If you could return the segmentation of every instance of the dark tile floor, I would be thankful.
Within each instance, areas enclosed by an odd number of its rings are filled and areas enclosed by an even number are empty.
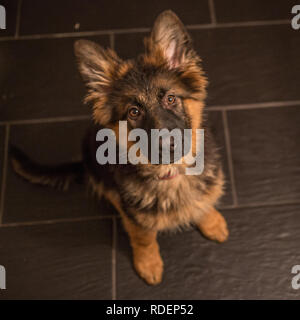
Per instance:
[[[298,1],[290,0],[263,0],[265,1],[257,0],[245,0],[241,1],[237,0],[214,0],[216,18],[218,22],[236,22],[247,21],[275,20],[290,19],[290,14],[292,6],[296,4]]]
[[[106,1],[66,1],[13,0],[0,2],[7,9],[7,30],[0,30],[0,262],[7,269],[7,290],[0,290],[0,299],[66,299],[230,299],[300,299],[300,291],[293,290],[291,285],[293,265],[299,264],[300,213],[300,31],[292,30],[289,19],[293,1],[281,0],[274,1],[202,0],[175,1],[165,0],[147,2],[114,0]],[[7,156],[8,143],[17,144],[36,160],[49,164],[80,158],[80,140],[88,124],[90,110],[82,104],[84,89],[77,71],[73,51],[73,42],[79,38],[89,38],[105,46],[114,47],[123,58],[134,57],[142,48],[142,41],[158,12],[168,8],[173,9],[188,26],[210,81],[207,113],[221,151],[227,180],[227,191],[219,206],[228,222],[231,234],[228,242],[222,245],[206,241],[196,230],[173,234],[161,234],[159,240],[165,264],[165,276],[162,284],[154,288],[146,285],[136,275],[131,264],[129,244],[118,217],[110,205],[104,202],[97,203],[89,197],[82,186],[73,186],[69,192],[59,192],[27,184],[13,174]]]
[[[184,23],[194,24],[209,23],[210,21],[208,1],[201,1],[187,0],[183,2],[179,0],[155,0],[149,1],[131,0],[127,1],[115,0],[103,0],[99,1],[89,0],[63,0],[42,1],[36,0],[25,0],[23,6],[20,34],[39,34],[64,32],[103,30],[120,29],[144,28],[151,27],[156,16],[164,10],[171,8],[176,12],[181,12],[181,16]],[[40,13],[47,12],[47,15]]]

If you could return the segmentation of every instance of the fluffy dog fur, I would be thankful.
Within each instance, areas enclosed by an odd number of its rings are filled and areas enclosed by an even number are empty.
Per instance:
[[[80,40],[75,43],[75,53],[78,60],[79,69],[88,88],[88,92],[85,101],[93,105],[93,124],[83,140],[83,162],[70,165],[65,164],[55,167],[46,167],[35,164],[19,150],[12,148],[12,162],[16,172],[33,183],[65,187],[71,182],[83,178],[93,189],[98,196],[107,198],[119,210],[125,228],[129,235],[133,253],[134,266],[139,275],[149,284],[157,284],[162,280],[163,266],[156,237],[158,231],[194,224],[207,238],[220,242],[225,241],[229,235],[224,217],[213,207],[223,192],[223,173],[215,144],[203,117],[203,112],[207,82],[201,67],[201,60],[192,47],[191,40],[182,23],[172,11],[165,11],[157,19],[149,38],[145,39],[145,52],[133,60],[122,61],[110,48],[106,50],[91,41]],[[148,131],[153,128],[159,129],[188,128],[193,129],[193,152],[195,152],[195,128],[205,128],[204,170],[201,175],[184,175],[186,164],[153,165],[111,164],[99,165],[96,160],[96,151],[99,145],[95,138],[98,130],[102,128],[112,128],[118,137],[118,120],[128,120],[128,131],[134,128],[142,128]],[[130,116],[132,108],[137,109],[133,113],[139,114]]]

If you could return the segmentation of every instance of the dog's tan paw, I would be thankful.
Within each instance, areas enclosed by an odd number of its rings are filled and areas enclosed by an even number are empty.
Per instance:
[[[220,242],[220,243],[225,241],[228,239],[229,233],[228,229],[227,224],[224,218],[217,210],[213,209],[212,211],[205,215],[201,221],[197,225],[202,234],[207,238],[214,241]]]
[[[140,276],[142,278],[149,284],[151,285],[155,285],[159,284],[162,280],[163,270],[163,262],[161,258],[159,253],[153,254],[153,253],[149,255],[149,254],[144,253],[134,258],[134,265],[137,272]]]

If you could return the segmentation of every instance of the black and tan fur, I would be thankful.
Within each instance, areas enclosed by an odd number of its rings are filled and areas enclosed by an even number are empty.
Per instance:
[[[86,102],[91,103],[93,107],[93,123],[83,142],[83,164],[74,164],[70,167],[63,165],[53,168],[37,166],[18,150],[12,150],[12,162],[17,173],[33,183],[66,186],[77,177],[73,170],[78,170],[78,177],[83,177],[99,197],[103,196],[113,203],[120,213],[126,230],[129,235],[132,248],[134,265],[139,275],[149,284],[157,284],[162,280],[163,266],[156,237],[158,231],[195,224],[207,238],[220,242],[225,241],[229,235],[224,217],[213,207],[223,192],[223,174],[217,150],[203,116],[203,111],[207,82],[201,67],[201,60],[193,49],[190,38],[181,22],[173,12],[165,11],[157,18],[150,37],[145,40],[145,52],[134,60],[122,61],[113,50],[105,50],[90,41],[80,40],[75,43],[75,53],[78,59],[79,69],[88,88]],[[195,152],[195,128],[205,128],[205,166],[202,175],[184,175],[186,164],[131,165],[133,164],[99,165],[96,161],[96,151],[99,145],[95,138],[99,128],[110,128],[118,132],[118,120],[128,120],[128,130],[135,128],[142,128],[148,131],[152,128],[160,129],[165,128],[172,129],[176,127],[193,129],[193,148]],[[128,111],[133,106],[137,106],[140,118],[132,120],[128,118]],[[176,98],[171,108],[168,99],[170,95]],[[168,175],[179,174],[172,179],[163,179]]]

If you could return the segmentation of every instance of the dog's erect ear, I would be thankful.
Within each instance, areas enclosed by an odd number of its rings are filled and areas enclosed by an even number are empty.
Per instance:
[[[78,60],[79,68],[81,74],[88,87],[93,90],[102,91],[108,89],[111,83],[112,83],[114,74],[121,62],[115,52],[109,49],[105,50],[94,42],[87,40],[79,40],[75,42],[74,48],[76,56]]]
[[[175,68],[186,62],[189,53],[191,48],[191,40],[183,24],[174,12],[168,10],[161,13],[157,18],[154,24],[150,39],[150,50],[159,48],[162,53],[164,57],[167,61],[170,68]]]
[[[103,125],[107,124],[110,120],[112,115],[110,110],[106,105],[107,97],[112,87],[112,84],[117,78],[122,70],[121,65],[122,61],[113,50],[109,49],[106,50],[91,41],[85,40],[77,40],[74,46],[75,50],[75,54],[78,60],[79,69],[84,80],[88,88],[88,93],[85,98],[85,102],[93,102],[93,116],[95,121]]]

